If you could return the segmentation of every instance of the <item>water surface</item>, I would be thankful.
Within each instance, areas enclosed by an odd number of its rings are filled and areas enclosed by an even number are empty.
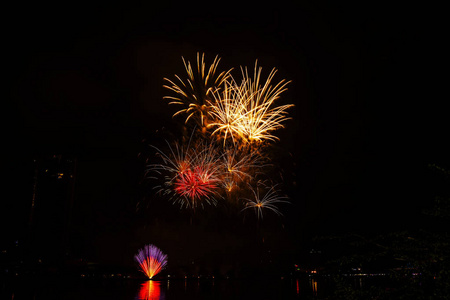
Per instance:
[[[157,300],[198,299],[317,299],[326,291],[321,292],[321,285],[324,290],[326,283],[319,280],[309,279],[278,279],[274,280],[264,279],[255,280],[219,279],[182,279],[158,281],[147,281],[132,279],[90,279],[33,278],[29,279],[11,279],[1,284],[1,299],[21,299],[30,300],[59,299],[88,300],[92,299],[101,300],[105,299],[130,300]]]

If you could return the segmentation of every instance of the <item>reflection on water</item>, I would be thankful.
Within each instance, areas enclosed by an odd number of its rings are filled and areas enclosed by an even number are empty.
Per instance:
[[[135,300],[163,300],[167,297],[171,299],[196,299],[204,297],[208,299],[247,299],[248,294],[254,297],[267,296],[276,297],[272,299],[312,299],[310,298],[319,299],[326,294],[327,285],[318,278],[313,278],[303,279],[297,278],[291,281],[287,280],[273,280],[261,281],[257,280],[241,281],[220,281],[216,285],[214,279],[210,280],[188,280],[186,277],[184,280],[164,281],[156,281],[150,280],[140,284],[136,292]],[[318,292],[319,280],[322,291]]]
[[[141,284],[138,295],[135,299],[138,300],[161,300],[165,299],[165,298],[161,292],[160,282],[155,281],[151,280],[149,280],[142,284]]]
[[[0,284],[0,299],[51,300],[55,299],[92,300],[114,299],[119,300],[160,300],[171,299],[176,300],[181,299],[185,300],[196,299],[216,299],[220,300],[231,299],[235,300],[256,298],[263,299],[283,299],[290,300],[323,299],[330,295],[331,281],[321,277],[274,279],[265,278],[241,280],[233,280],[205,278],[192,278],[157,281],[152,280],[146,281],[122,279],[92,279],[64,280],[55,278],[44,279],[39,278],[23,280],[19,279],[6,282]]]
[[[311,286],[313,294],[313,296],[315,296],[316,298],[317,294],[317,284],[318,286],[317,279],[316,281],[313,277],[311,280]]]

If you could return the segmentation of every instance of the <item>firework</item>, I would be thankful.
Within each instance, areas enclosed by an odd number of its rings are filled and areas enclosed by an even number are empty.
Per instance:
[[[223,138],[225,144],[228,137],[230,137],[235,145],[235,137],[240,136],[239,121],[245,113],[245,107],[240,101],[245,97],[241,87],[236,84],[232,77],[230,82],[225,82],[223,90],[215,90],[213,94],[214,100],[207,103],[210,105],[210,113],[215,119],[207,125],[216,129],[212,132],[212,136],[219,132],[219,137]]]
[[[185,147],[179,146],[176,142],[174,150],[169,144],[170,152],[167,154],[155,147],[162,160],[161,164],[150,165],[150,170],[154,171],[159,175],[163,175],[163,184],[159,186],[160,193],[167,195],[175,202],[187,207],[195,208],[197,205],[212,204],[216,204],[216,199],[222,176],[221,175],[222,170],[220,162],[220,154],[218,154],[215,146],[212,143],[200,142],[191,147],[190,143]]]
[[[203,198],[209,200],[211,191],[217,188],[217,183],[218,179],[214,178],[214,174],[208,171],[208,169],[201,166],[195,166],[194,168],[190,168],[184,172],[178,175],[174,183],[174,189],[177,194],[188,199],[193,203],[202,199]]]
[[[264,167],[263,158],[259,156],[256,152],[252,151],[245,151],[235,148],[225,148],[222,157],[222,162],[221,160],[223,171],[222,173],[224,178],[222,182],[224,187],[227,192],[230,192],[240,185],[242,183],[249,182],[254,179],[255,175],[258,174],[258,170]]]
[[[293,106],[292,104],[286,105],[276,106],[275,102],[286,89],[287,82],[283,79],[272,87],[272,81],[277,71],[273,69],[268,76],[264,84],[261,83],[261,74],[262,68],[255,65],[253,78],[249,76],[247,68],[241,68],[243,78],[241,84],[238,85],[234,80],[228,80],[224,89],[215,91],[214,95],[215,101],[209,102],[210,108],[210,114],[216,118],[207,127],[215,127],[214,133],[220,133],[225,140],[229,135],[233,140],[236,136],[240,138],[245,142],[252,142],[266,140],[277,140],[276,136],[272,135],[273,131],[283,127],[282,122],[288,120],[287,113],[287,109]]]
[[[149,244],[144,246],[145,247],[139,250],[137,255],[135,255],[135,260],[138,262],[142,272],[150,279],[151,279],[162,270],[164,269],[167,264],[167,255],[163,253],[160,249],[153,245]]]
[[[154,146],[162,162],[148,166],[150,171],[154,172],[156,178],[160,180],[160,184],[155,187],[160,194],[167,196],[175,203],[194,209],[205,204],[217,205],[217,198],[233,200],[236,205],[242,200],[245,204],[244,210],[251,208],[255,209],[258,219],[263,217],[263,210],[267,209],[281,216],[275,204],[284,202],[285,197],[279,197],[273,186],[261,198],[257,182],[256,189],[251,188],[268,160],[265,150],[272,142],[279,139],[273,134],[276,130],[284,127],[284,122],[289,119],[287,110],[294,105],[279,105],[278,100],[290,82],[283,79],[275,83],[276,69],[272,69],[266,77],[262,77],[262,69],[256,61],[253,72],[241,67],[241,80],[236,80],[231,74],[231,70],[221,72],[217,70],[220,59],[217,55],[211,65],[207,66],[204,55],[197,54],[196,65],[182,58],[187,77],[175,75],[175,80],[164,78],[166,84],[163,86],[173,94],[163,97],[171,103],[182,107],[173,116],[184,115],[186,124],[191,120],[196,122],[202,134],[196,137],[191,146],[192,136],[199,131],[194,131],[187,145],[175,143],[174,147],[167,143],[170,151],[164,152]],[[246,194],[249,186],[253,194],[252,199],[243,199],[238,195]]]
[[[177,75],[175,75],[177,82],[164,78],[169,84],[163,86],[176,94],[173,96],[165,96],[164,99],[168,99],[170,104],[182,105],[184,108],[176,112],[174,116],[181,114],[187,114],[185,122],[187,123],[190,118],[195,118],[200,126],[200,127],[204,127],[209,115],[209,111],[208,100],[212,100],[212,92],[220,88],[230,75],[231,69],[227,71],[222,72],[217,75],[216,72],[220,59],[217,55],[207,71],[203,53],[200,59],[200,54],[197,52],[197,67],[195,71],[192,67],[191,63],[182,58],[187,75],[187,79],[183,80]]]
[[[273,185],[261,198],[258,186],[256,192],[252,187],[251,189],[254,197],[252,199],[242,198],[245,202],[245,207],[241,210],[243,211],[247,209],[253,209],[255,212],[258,218],[263,218],[263,210],[267,209],[273,212],[278,215],[282,215],[275,204],[280,203],[290,203],[284,199],[287,199],[287,197],[277,195],[277,191]]]

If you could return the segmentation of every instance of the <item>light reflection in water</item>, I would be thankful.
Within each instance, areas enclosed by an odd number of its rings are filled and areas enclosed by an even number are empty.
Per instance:
[[[161,294],[161,290],[160,283],[156,281],[150,280],[147,281],[141,285],[137,299],[142,300],[163,300],[164,298]]]
[[[314,297],[315,296],[317,296],[317,282],[313,277],[311,280],[311,285]]]

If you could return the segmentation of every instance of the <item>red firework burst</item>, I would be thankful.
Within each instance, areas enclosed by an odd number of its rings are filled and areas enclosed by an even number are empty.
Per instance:
[[[214,191],[217,187],[217,179],[213,175],[206,170],[200,167],[195,167],[193,170],[189,169],[185,171],[180,173],[174,183],[174,189],[177,194],[181,196],[189,198],[193,204],[197,200],[206,198],[210,198]]]

